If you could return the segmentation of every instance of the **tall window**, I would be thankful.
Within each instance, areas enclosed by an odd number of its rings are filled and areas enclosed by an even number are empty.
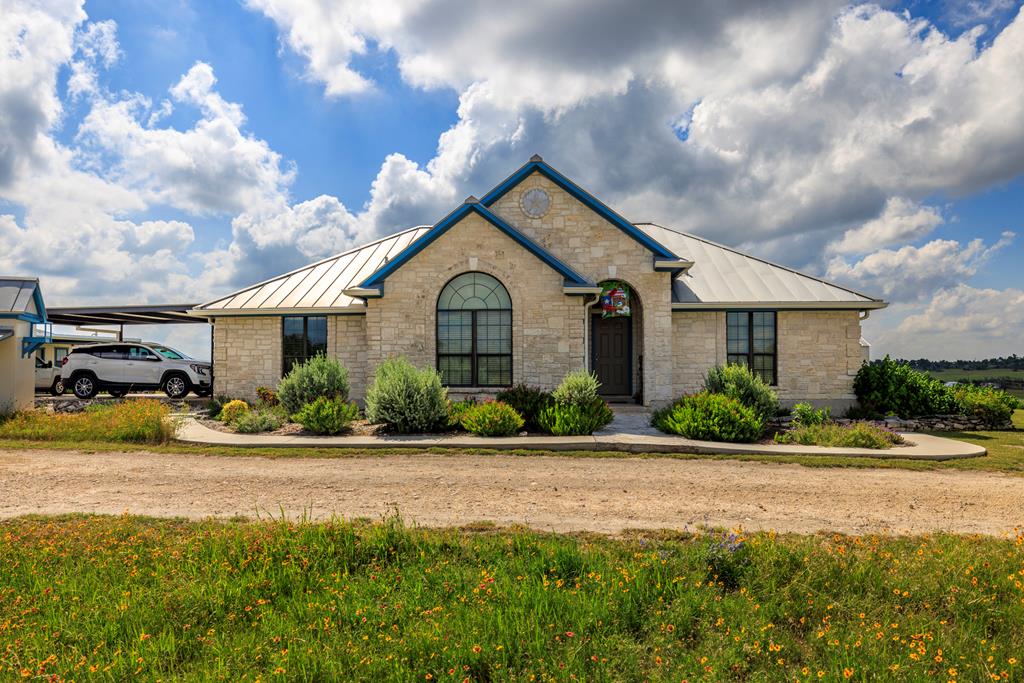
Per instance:
[[[773,385],[777,384],[776,351],[776,313],[771,311],[739,312],[730,310],[727,314],[727,344],[728,362],[747,365],[767,383]]]
[[[437,367],[445,384],[452,386],[509,386],[512,381],[512,334],[511,330],[512,308],[508,292],[498,280],[484,273],[470,272],[458,276],[449,282],[440,293],[437,306]]]
[[[287,375],[294,365],[302,363],[318,354],[327,354],[327,317],[295,316],[284,316],[283,321],[283,375]]]

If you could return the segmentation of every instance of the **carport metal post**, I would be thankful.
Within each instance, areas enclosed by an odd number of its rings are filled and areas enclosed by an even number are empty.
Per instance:
[[[117,339],[117,341],[122,342],[123,342],[124,337],[123,336],[124,330],[124,326],[122,322],[120,325],[119,323],[119,329]]]

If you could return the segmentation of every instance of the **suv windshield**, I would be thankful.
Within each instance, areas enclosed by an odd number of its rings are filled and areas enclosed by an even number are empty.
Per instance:
[[[183,360],[190,359],[190,357],[180,352],[165,346],[159,346],[155,345],[151,347],[165,358],[173,360]]]

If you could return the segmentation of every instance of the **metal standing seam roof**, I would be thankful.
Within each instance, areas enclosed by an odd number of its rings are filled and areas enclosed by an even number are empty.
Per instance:
[[[768,262],[694,235],[680,232],[652,223],[641,223],[636,226],[677,253],[685,253],[695,264],[674,279],[672,300],[675,308],[697,308],[717,305],[762,304],[766,305],[789,304],[802,306],[829,305],[853,308],[880,308],[886,306],[885,302],[779,265]]]
[[[34,295],[39,286],[39,279],[18,277],[0,277],[0,314],[39,314],[35,301]]]
[[[418,226],[400,232],[251,286],[194,308],[197,314],[230,314],[236,311],[250,313],[316,309],[348,309],[363,310],[362,301],[344,294],[344,290],[357,285],[429,230],[431,226]]]

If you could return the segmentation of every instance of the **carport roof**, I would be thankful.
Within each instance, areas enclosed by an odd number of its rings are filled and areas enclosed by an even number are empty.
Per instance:
[[[187,304],[120,305],[78,307],[68,307],[48,308],[47,313],[48,322],[64,325],[147,324],[208,323],[205,319],[189,315],[188,311],[197,305],[189,303]]]
[[[0,276],[0,314],[42,314],[42,311],[37,310],[39,306],[37,292],[39,288],[39,280],[34,278]]]

